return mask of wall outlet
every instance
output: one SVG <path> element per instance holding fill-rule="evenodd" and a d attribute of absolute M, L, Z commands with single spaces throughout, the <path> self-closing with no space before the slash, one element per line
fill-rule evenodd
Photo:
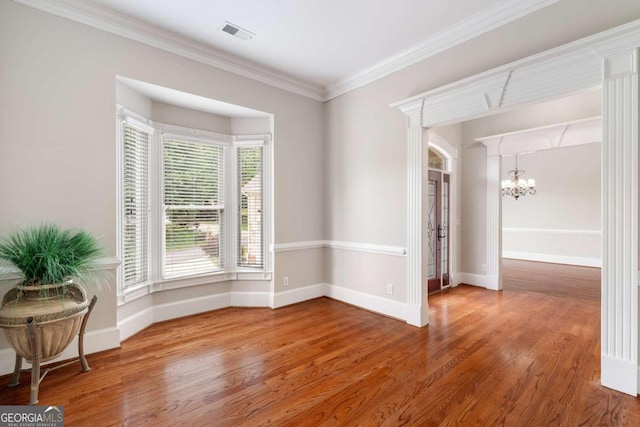
<path fill-rule="evenodd" d="M 288 276 L 285 276 L 283 279 L 283 286 L 287 287 L 289 284 L 289 280 Z"/>
<path fill-rule="evenodd" d="M 387 294 L 393 295 L 394 293 L 394 284 L 387 284 Z"/>
<path fill-rule="evenodd" d="M 486 264 L 482 264 L 481 268 L 482 272 L 487 272 L 487 266 Z"/>

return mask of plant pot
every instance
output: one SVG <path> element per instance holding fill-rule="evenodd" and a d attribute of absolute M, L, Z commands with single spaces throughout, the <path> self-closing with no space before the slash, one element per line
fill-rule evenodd
<path fill-rule="evenodd" d="M 63 284 L 36 286 L 26 286 L 18 285 L 9 290 L 4 296 L 0 310 L 0 326 L 4 331 L 6 338 L 17 354 L 29 361 L 33 361 L 37 356 L 42 363 L 55 358 L 60 355 L 78 334 L 84 316 L 87 312 L 90 302 L 87 298 L 85 290 L 79 285 L 69 282 Z M 36 336 L 31 338 L 30 329 L 35 331 Z"/>

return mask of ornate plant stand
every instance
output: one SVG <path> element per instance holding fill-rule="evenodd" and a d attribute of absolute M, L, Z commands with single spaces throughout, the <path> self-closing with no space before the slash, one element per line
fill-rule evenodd
<path fill-rule="evenodd" d="M 42 298 L 42 287 L 16 286 L 5 294 L 0 311 L 0 326 L 4 331 L 6 338 L 16 352 L 15 369 L 9 387 L 18 386 L 21 372 L 31 371 L 30 406 L 38 403 L 39 384 L 49 372 L 78 361 L 73 360 L 46 370 L 40 375 L 40 364 L 59 357 L 77 334 L 79 359 L 83 372 L 90 370 L 84 354 L 83 340 L 87 322 L 98 298 L 94 296 L 89 302 L 83 287 L 69 282 L 63 289 L 60 285 L 50 285 L 49 296 Z M 23 358 L 32 365 L 30 369 L 21 369 Z"/>

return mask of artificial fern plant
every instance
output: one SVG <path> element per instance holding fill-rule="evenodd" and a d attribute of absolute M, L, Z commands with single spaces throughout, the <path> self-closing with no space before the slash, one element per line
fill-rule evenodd
<path fill-rule="evenodd" d="M 83 281 L 95 266 L 96 259 L 102 254 L 102 250 L 96 238 L 91 234 L 85 231 L 64 230 L 54 224 L 44 224 L 16 230 L 0 241 L 0 259 L 5 261 L 20 272 L 23 281 L 22 286 L 37 286 L 64 283 L 73 278 Z"/>

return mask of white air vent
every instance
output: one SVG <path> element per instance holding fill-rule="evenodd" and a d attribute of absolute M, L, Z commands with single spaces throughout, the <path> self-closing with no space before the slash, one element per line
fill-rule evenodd
<path fill-rule="evenodd" d="M 254 38 L 255 34 L 238 26 L 227 21 L 225 23 L 221 29 L 224 32 L 239 38 L 243 40 L 248 40 Z"/>

